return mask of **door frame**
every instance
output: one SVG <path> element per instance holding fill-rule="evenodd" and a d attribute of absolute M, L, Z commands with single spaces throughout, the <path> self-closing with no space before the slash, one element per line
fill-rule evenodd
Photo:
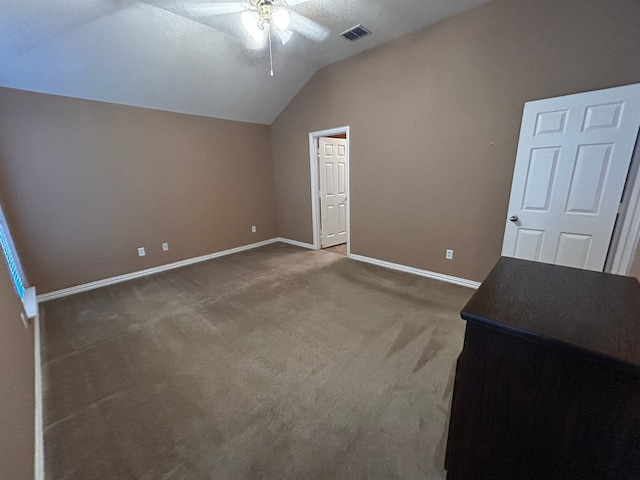
<path fill-rule="evenodd" d="M 350 193 L 350 126 L 343 126 L 330 129 L 315 131 L 309 133 L 310 174 L 311 182 L 311 194 L 313 237 L 313 246 L 315 251 L 321 249 L 321 240 L 320 235 L 321 227 L 320 223 L 321 219 L 320 214 L 319 182 L 318 173 L 319 169 L 318 152 L 318 139 L 321 137 L 327 137 L 340 134 L 346 134 L 346 155 L 347 159 L 345 176 L 346 188 L 346 201 L 347 257 L 351 256 L 350 237 L 350 206 L 351 202 Z"/>
<path fill-rule="evenodd" d="M 640 244 L 640 127 L 636 136 L 635 146 L 631 161 L 627 184 L 622 198 L 623 211 L 620 217 L 620 227 L 616 226 L 612 235 L 612 243 L 618 237 L 615 245 L 611 245 L 613 257 L 611 263 L 607 261 L 605 265 L 605 272 L 621 275 L 627 275 L 632 265 L 635 253 Z"/>

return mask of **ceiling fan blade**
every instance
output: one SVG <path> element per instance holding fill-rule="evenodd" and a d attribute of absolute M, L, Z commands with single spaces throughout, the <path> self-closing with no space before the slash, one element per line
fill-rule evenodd
<path fill-rule="evenodd" d="M 195 15 L 219 15 L 237 13 L 244 11 L 246 3 L 236 2 L 229 2 L 225 3 L 214 3 L 192 4 L 184 5 L 185 10 L 189 13 Z"/>
<path fill-rule="evenodd" d="M 327 38 L 330 32 L 329 29 L 306 17 L 295 12 L 291 11 L 290 14 L 290 28 L 292 28 L 308 38 L 317 42 L 321 42 Z"/>
<path fill-rule="evenodd" d="M 290 6 L 295 6 L 300 4 L 309 2 L 311 0 L 285 0 L 287 5 Z"/>

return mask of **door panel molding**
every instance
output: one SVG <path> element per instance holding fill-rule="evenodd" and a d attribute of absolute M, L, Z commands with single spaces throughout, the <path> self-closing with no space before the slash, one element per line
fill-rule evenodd
<path fill-rule="evenodd" d="M 346 154 L 346 139 L 322 136 L 318 138 L 319 152 L 318 156 L 320 184 L 320 199 L 321 247 L 325 248 L 346 243 L 346 217 L 344 213 L 347 199 L 346 192 L 346 168 L 348 161 Z"/>
<path fill-rule="evenodd" d="M 621 274 L 628 273 L 640 234 L 640 175 L 636 149 L 640 124 L 640 83 L 625 86 L 527 102 L 524 106 L 503 245 L 502 255 L 532 258 L 539 257 L 540 261 Z M 519 235 L 523 228 L 529 235 Z"/>
<path fill-rule="evenodd" d="M 318 142 L 319 138 L 342 134 L 346 134 L 346 156 L 347 160 L 345 168 L 346 169 L 345 176 L 346 206 L 344 214 L 346 215 L 347 257 L 351 257 L 350 224 L 350 181 L 349 179 L 351 159 L 350 154 L 350 128 L 348 125 L 329 129 L 310 132 L 309 137 L 310 170 L 311 186 L 312 214 L 313 242 L 313 248 L 317 250 L 321 248 L 320 229 L 320 217 L 319 180 Z"/>

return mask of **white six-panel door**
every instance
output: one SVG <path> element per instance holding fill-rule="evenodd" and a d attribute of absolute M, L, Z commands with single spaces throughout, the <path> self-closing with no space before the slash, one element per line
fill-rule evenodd
<path fill-rule="evenodd" d="M 346 192 L 346 169 L 347 155 L 345 139 L 322 137 L 319 140 L 320 200 L 321 222 L 322 228 L 321 241 L 322 249 L 347 242 L 347 225 L 346 216 L 347 210 L 346 203 L 347 199 Z"/>
<path fill-rule="evenodd" d="M 640 84 L 525 103 L 502 252 L 502 255 L 599 271 L 603 270 L 640 123 Z"/>

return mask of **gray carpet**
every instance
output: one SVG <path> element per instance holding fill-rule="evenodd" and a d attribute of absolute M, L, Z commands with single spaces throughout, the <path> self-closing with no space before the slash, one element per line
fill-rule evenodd
<path fill-rule="evenodd" d="M 283 244 L 273 245 L 49 302 L 42 305 L 45 412 L 45 459 L 47 480 L 134 479 L 444 479 L 443 462 L 455 360 L 462 347 L 464 324 L 457 313 L 474 291 L 468 289 L 360 263 L 329 252 L 303 250 Z"/>

